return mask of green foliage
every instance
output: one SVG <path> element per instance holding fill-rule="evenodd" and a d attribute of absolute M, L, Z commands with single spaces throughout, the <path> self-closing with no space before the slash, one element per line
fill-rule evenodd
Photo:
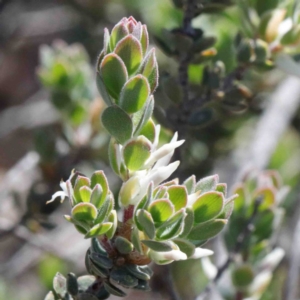
<path fill-rule="evenodd" d="M 50 97 L 54 106 L 65 116 L 67 121 L 73 126 L 78 126 L 82 123 L 87 120 L 88 115 L 87 106 L 94 96 L 92 87 L 90 83 L 92 79 L 92 71 L 89 64 L 88 56 L 84 49 L 79 45 L 68 46 L 61 41 L 54 43 L 52 48 L 46 45 L 41 48 L 40 54 L 41 66 L 39 67 L 38 74 L 40 79 L 44 86 L 50 90 Z"/>
<path fill-rule="evenodd" d="M 179 166 L 179 161 L 170 163 L 174 150 L 183 144 L 176 132 L 170 141 L 160 144 L 160 125 L 156 125 L 152 117 L 154 105 L 153 93 L 158 85 L 158 66 L 154 49 L 149 49 L 147 27 L 131 17 L 122 19 L 110 32 L 105 28 L 103 48 L 97 61 L 97 86 L 107 106 L 101 116 L 102 124 L 111 137 L 109 148 L 109 160 L 112 170 L 123 180 L 117 199 L 120 208 L 123 212 L 123 220 L 119 220 L 114 205 L 114 198 L 103 171 L 97 171 L 89 178 L 74 171 L 68 181 L 60 183 L 63 191 L 55 193 L 51 200 L 68 197 L 71 205 L 71 216 L 65 216 L 85 238 L 91 238 L 91 246 L 87 251 L 85 260 L 87 271 L 91 276 L 77 279 L 74 274 L 69 274 L 67 280 L 58 273 L 53 282 L 54 293 L 47 294 L 46 299 L 106 299 L 111 294 L 122 297 L 126 295 L 120 286 L 129 289 L 149 290 L 149 281 L 152 273 L 147 265 L 152 261 L 158 264 L 168 264 L 174 261 L 209 256 L 213 252 L 199 247 L 220 233 L 225 228 L 225 241 L 228 252 L 242 257 L 232 259 L 237 264 L 230 270 L 233 286 L 238 292 L 255 293 L 251 290 L 261 271 L 262 255 L 269 252 L 270 242 L 282 213 L 278 197 L 281 188 L 277 174 L 268 171 L 257 177 L 247 177 L 244 182 L 236 186 L 233 196 L 227 196 L 227 185 L 219 182 L 218 175 L 208 176 L 196 182 L 196 176 L 192 175 L 180 184 L 177 179 L 165 182 Z M 286 17 L 286 9 L 276 9 L 268 2 L 264 7 L 253 1 L 250 14 L 241 2 L 239 6 L 247 24 L 237 37 L 234 45 L 236 69 L 229 73 L 222 61 L 213 61 L 216 54 L 217 39 L 192 26 L 192 19 L 202 13 L 219 13 L 234 3 L 230 1 L 195 1 L 195 8 L 187 26 L 163 31 L 163 36 L 154 38 L 166 54 L 180 63 L 179 80 L 170 75 L 162 77 L 162 90 L 168 101 L 164 104 L 167 111 L 156 118 L 164 124 L 170 124 L 171 129 L 181 131 L 187 128 L 196 131 L 210 124 L 226 111 L 232 113 L 243 113 L 247 108 L 253 93 L 240 82 L 247 68 L 273 69 L 276 53 L 298 42 L 298 26 L 293 26 L 280 39 L 277 30 Z M 57 87 L 66 86 L 69 79 L 64 65 L 57 63 L 51 72 Z M 201 65 L 198 86 L 189 90 L 188 65 Z M 280 253 L 268 268 L 268 276 L 282 257 Z M 244 228 L 248 229 L 249 222 L 255 227 L 251 235 L 244 234 Z M 187 4 L 183 1 L 173 1 L 177 8 L 184 9 Z M 241 236 L 246 240 L 240 245 Z M 77 114 L 80 114 L 80 108 L 76 106 Z M 64 110 L 64 104 L 58 108 Z M 44 76 L 45 83 L 49 80 Z"/>

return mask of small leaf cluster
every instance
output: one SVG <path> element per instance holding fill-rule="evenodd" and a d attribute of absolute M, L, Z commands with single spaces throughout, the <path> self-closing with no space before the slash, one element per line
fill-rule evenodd
<path fill-rule="evenodd" d="M 218 183 L 218 175 L 203 178 L 196 183 L 195 176 L 189 177 L 182 185 L 178 184 L 178 180 L 173 180 L 160 185 L 155 188 L 150 184 L 147 193 L 137 205 L 135 209 L 134 219 L 137 227 L 132 233 L 132 242 L 135 248 L 142 252 L 144 251 L 142 244 L 148 248 L 147 253 L 152 260 L 159 264 L 167 264 L 175 260 L 191 258 L 197 258 L 208 255 L 211 250 L 196 248 L 202 245 L 215 236 L 222 230 L 231 214 L 234 203 L 234 196 L 227 198 L 226 191 L 226 184 Z"/>
<path fill-rule="evenodd" d="M 242 233 L 242 229 L 245 227 L 256 206 L 257 206 L 257 212 L 253 220 L 253 229 L 251 233 L 245 240 L 240 251 L 240 257 L 236 257 L 236 263 L 232 270 L 232 281 L 237 290 L 242 290 L 250 295 L 253 294 L 262 293 L 272 278 L 272 272 L 284 255 L 284 251 L 279 248 L 272 250 L 273 244 L 272 239 L 277 232 L 284 214 L 284 210 L 281 206 L 282 202 L 288 191 L 287 187 L 283 186 L 279 174 L 275 171 L 269 171 L 259 172 L 261 173 L 250 172 L 244 179 L 242 183 L 238 184 L 234 187 L 234 192 L 239 195 L 235 200 L 235 205 L 230 222 L 225 232 L 225 240 L 229 253 L 234 251 L 235 246 Z"/>
<path fill-rule="evenodd" d="M 98 284 L 96 277 L 89 275 L 85 275 L 77 278 L 73 273 L 69 273 L 66 279 L 61 273 L 57 273 L 53 280 L 53 291 L 50 291 L 46 296 L 44 300 L 69 300 L 73 299 L 80 300 L 100 300 L 107 299 L 110 295 L 105 288 L 103 284 Z"/>
<path fill-rule="evenodd" d="M 264 5 L 258 4 L 260 2 L 252 3 L 251 7 L 247 7 L 242 2 L 240 8 L 246 21 L 242 29 L 243 38 L 237 37 L 236 41 L 237 53 L 237 58 L 238 62 L 245 65 L 249 65 L 249 64 L 260 67 L 269 68 L 274 65 L 274 59 L 279 52 L 284 52 L 292 54 L 298 51 L 300 44 L 299 6 L 291 7 L 290 3 L 284 1 L 279 9 L 274 1 L 274 4 L 271 1 Z"/>
<path fill-rule="evenodd" d="M 148 283 L 152 275 L 151 269 L 145 265 L 137 265 L 130 262 L 128 256 L 133 250 L 133 248 L 129 241 L 120 235 L 119 235 L 109 242 L 114 246 L 107 251 L 106 251 L 97 238 L 92 238 L 91 245 L 86 254 L 85 264 L 89 273 L 97 277 L 99 282 L 103 285 L 108 293 L 121 297 L 126 295 L 117 285 L 127 288 L 147 291 L 150 290 Z"/>
<path fill-rule="evenodd" d="M 104 37 L 104 48 L 100 54 L 97 65 L 97 85 L 103 99 L 108 106 L 104 111 L 102 115 L 102 124 L 118 143 L 123 144 L 133 136 L 137 136 L 139 132 L 147 123 L 151 116 L 154 104 L 154 100 L 152 94 L 158 84 L 158 68 L 155 53 L 155 49 L 148 50 L 148 34 L 146 26 L 137 21 L 132 17 L 128 18 L 123 18 L 119 23 L 115 25 L 110 34 L 105 28 Z"/>
<path fill-rule="evenodd" d="M 50 97 L 53 104 L 63 115 L 68 122 L 73 126 L 77 126 L 87 119 L 88 115 L 87 107 L 93 98 L 94 94 L 91 83 L 93 78 L 92 70 L 90 66 L 88 55 L 83 47 L 77 44 L 70 46 L 66 45 L 63 41 L 58 41 L 54 43 L 52 47 L 45 45 L 40 48 L 40 57 L 41 65 L 38 70 L 38 76 L 45 88 L 50 91 Z"/>
<path fill-rule="evenodd" d="M 166 30 L 165 28 L 162 32 L 162 37 L 156 37 L 155 41 L 159 45 L 166 55 L 171 56 L 180 61 L 180 56 L 183 54 L 189 57 L 190 63 L 195 64 L 199 64 L 214 56 L 216 53 L 216 49 L 213 47 L 216 42 L 216 38 L 212 36 L 205 36 L 204 32 L 200 29 L 194 28 L 190 29 L 190 33 L 186 33 L 182 28 L 175 28 L 171 30 Z"/>
<path fill-rule="evenodd" d="M 64 216 L 66 220 L 74 224 L 76 228 L 80 233 L 84 234 L 86 238 L 105 234 L 108 238 L 112 238 L 114 236 L 117 226 L 117 215 L 114 209 L 114 200 L 112 192 L 110 191 L 106 177 L 103 171 L 97 171 L 89 178 L 77 172 L 73 171 L 70 177 L 66 182 L 62 182 L 61 185 L 63 191 L 55 193 L 49 202 L 54 201 L 56 197 L 60 196 L 63 200 L 66 196 L 68 197 L 72 208 L 71 215 L 66 215 Z"/>
<path fill-rule="evenodd" d="M 204 257 L 213 254 L 211 250 L 199 248 L 208 240 L 222 231 L 232 211 L 234 197 L 227 197 L 226 184 L 220 183 L 217 175 L 204 178 L 197 182 L 195 176 L 191 176 L 180 185 L 176 179 L 162 184 L 179 166 L 180 161 L 170 162 L 175 149 L 183 144 L 184 140 L 178 140 L 177 131 L 170 142 L 159 146 L 160 125 L 156 125 L 151 118 L 154 104 L 153 92 L 157 86 L 158 70 L 154 50 L 148 51 L 148 35 L 146 26 L 131 17 L 124 18 L 109 32 L 105 29 L 104 38 L 104 47 L 97 62 L 97 85 L 104 100 L 108 106 L 102 113 L 101 120 L 103 125 L 112 137 L 109 146 L 109 159 L 112 169 L 123 181 L 118 197 L 118 203 L 123 212 L 123 221 L 119 220 L 114 205 L 114 199 L 103 171 L 97 171 L 89 178 L 77 172 L 73 172 L 67 181 L 60 184 L 63 191 L 55 193 L 50 201 L 54 201 L 59 196 L 62 200 L 68 196 L 72 208 L 71 215 L 64 216 L 87 238 L 91 238 L 91 245 L 86 255 L 86 268 L 91 275 L 96 276 L 98 287 L 103 287 L 107 293 L 122 296 L 126 295 L 117 285 L 127 288 L 149 290 L 148 282 L 151 276 L 151 271 L 146 265 L 153 261 L 159 264 L 166 264 L 176 260 Z"/>

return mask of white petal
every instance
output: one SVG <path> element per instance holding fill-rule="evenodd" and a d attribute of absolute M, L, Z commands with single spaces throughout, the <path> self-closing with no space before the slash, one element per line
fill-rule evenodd
<path fill-rule="evenodd" d="M 140 180 L 140 176 L 133 176 L 135 177 L 131 177 L 130 179 L 123 183 L 119 193 L 119 205 L 123 207 L 127 207 L 128 205 L 133 204 L 133 205 L 137 204 L 137 201 L 134 200 L 136 196 L 140 193 L 141 189 Z"/>
<path fill-rule="evenodd" d="M 197 249 L 196 247 L 194 254 L 190 257 L 189 258 L 197 259 L 208 256 L 212 255 L 214 252 L 211 250 L 198 247 Z"/>
<path fill-rule="evenodd" d="M 59 191 L 52 195 L 52 198 L 48 201 L 45 203 L 47 204 L 52 202 L 55 201 L 56 198 L 59 197 L 61 198 L 61 201 L 62 203 L 67 195 L 64 191 Z"/>
<path fill-rule="evenodd" d="M 153 181 L 155 187 L 168 178 L 178 167 L 180 163 L 180 161 L 175 161 L 167 166 L 161 167 L 157 169 L 153 170 L 150 171 L 148 177 L 149 175 L 150 181 L 148 182 Z"/>
<path fill-rule="evenodd" d="M 159 264 L 164 264 L 166 260 L 167 261 L 169 262 L 170 261 L 185 260 L 187 259 L 187 255 L 183 252 L 179 250 L 174 250 L 163 252 L 157 252 L 153 250 L 150 250 L 148 254 L 150 258 L 154 261 Z"/>
<path fill-rule="evenodd" d="M 211 261 L 208 257 L 203 257 L 201 260 L 202 267 L 203 271 L 207 277 L 208 279 L 213 280 L 217 274 L 218 271 L 217 268 Z"/>
<path fill-rule="evenodd" d="M 161 127 L 158 123 L 155 127 L 155 136 L 153 144 L 153 149 L 151 150 L 155 150 L 156 149 L 158 145 L 160 132 Z"/>
<path fill-rule="evenodd" d="M 267 269 L 272 270 L 277 267 L 277 266 L 281 261 L 283 258 L 285 254 L 285 251 L 281 248 L 277 247 L 279 248 L 276 248 L 265 257 L 260 264 L 260 268 L 263 269 Z"/>
<path fill-rule="evenodd" d="M 178 141 L 170 143 L 164 145 L 154 152 L 151 155 L 144 165 L 149 166 L 150 166 L 154 164 L 157 161 L 163 158 L 166 158 L 157 166 L 154 167 L 156 168 L 162 166 L 160 165 L 165 165 L 164 163 L 166 162 L 166 164 L 169 162 L 174 152 L 174 149 L 180 146 L 184 143 L 184 140 L 179 140 L 181 141 Z"/>
<path fill-rule="evenodd" d="M 272 278 L 272 272 L 268 271 L 264 271 L 255 276 L 254 280 L 251 285 L 249 289 L 252 297 L 251 299 L 259 299 L 260 297 L 268 286 Z"/>

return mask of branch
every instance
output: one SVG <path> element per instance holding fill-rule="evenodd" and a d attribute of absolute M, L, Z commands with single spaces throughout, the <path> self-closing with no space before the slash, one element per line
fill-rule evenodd
<path fill-rule="evenodd" d="M 189 95 L 188 74 L 188 66 L 190 61 L 190 57 L 189 53 L 185 53 L 181 54 L 178 72 L 179 72 L 179 82 L 182 88 L 184 101 L 183 102 L 183 108 L 186 109 L 186 104 L 189 100 Z M 182 29 L 182 33 L 187 35 L 190 36 L 194 34 L 194 30 L 191 24 L 192 24 L 192 20 L 194 15 L 194 6 L 195 8 L 194 0 L 187 0 L 186 6 L 185 6 L 183 22 Z"/>

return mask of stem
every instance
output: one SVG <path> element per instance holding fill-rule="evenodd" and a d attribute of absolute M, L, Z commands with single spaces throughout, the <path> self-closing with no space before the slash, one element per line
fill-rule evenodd
<path fill-rule="evenodd" d="M 134 205 L 130 205 L 124 210 L 123 221 L 125 224 L 128 220 L 132 219 L 134 210 Z"/>
<path fill-rule="evenodd" d="M 235 300 L 243 300 L 243 293 L 239 291 L 236 293 Z"/>
<path fill-rule="evenodd" d="M 179 75 L 179 84 L 180 84 L 182 88 L 184 101 L 183 102 L 183 108 L 186 112 L 186 105 L 185 105 L 189 99 L 189 95 L 188 74 L 188 67 L 190 59 L 190 57 L 189 53 L 185 53 L 181 54 L 178 71 Z M 189 36 L 193 36 L 194 32 L 194 30 L 192 26 L 192 19 L 194 15 L 194 0 L 187 0 L 186 6 L 185 6 L 183 22 L 182 29 L 182 33 L 185 34 Z"/>

